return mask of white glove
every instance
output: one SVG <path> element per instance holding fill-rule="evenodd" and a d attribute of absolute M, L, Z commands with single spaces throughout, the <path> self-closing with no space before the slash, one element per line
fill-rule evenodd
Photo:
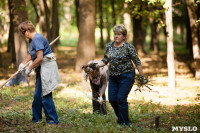
<path fill-rule="evenodd" d="M 93 92 L 88 92 L 87 95 L 88 98 L 92 100 L 92 96 L 93 98 L 92 93 Z"/>
<path fill-rule="evenodd" d="M 28 67 L 26 67 L 25 70 L 24 74 L 26 74 L 24 75 L 28 77 L 32 70 Z"/>
<path fill-rule="evenodd" d="M 99 98 L 98 96 L 98 101 L 101 105 L 103 103 L 103 99 L 101 95 Z"/>
<path fill-rule="evenodd" d="M 18 71 L 22 69 L 24 66 L 23 62 L 22 64 L 21 62 L 18 68 Z"/>

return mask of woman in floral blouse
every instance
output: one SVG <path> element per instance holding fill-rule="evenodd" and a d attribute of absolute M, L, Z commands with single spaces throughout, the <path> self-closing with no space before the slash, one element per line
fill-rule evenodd
<path fill-rule="evenodd" d="M 133 61 L 136 67 L 139 72 L 140 73 L 138 74 L 143 76 L 143 72 L 141 62 L 137 55 L 136 51 L 133 45 L 126 41 L 127 30 L 123 24 L 119 24 L 115 26 L 113 30 L 114 34 L 114 42 L 108 43 L 105 50 L 103 59 L 102 59 L 100 63 L 97 64 L 97 67 L 101 67 L 108 64 L 109 62 L 109 76 L 108 95 L 109 101 L 114 110 L 116 115 L 118 118 L 117 122 L 120 124 L 125 125 L 129 125 L 128 110 L 128 104 L 127 99 L 128 95 L 131 90 L 135 80 L 135 69 L 132 63 L 132 61 Z"/>

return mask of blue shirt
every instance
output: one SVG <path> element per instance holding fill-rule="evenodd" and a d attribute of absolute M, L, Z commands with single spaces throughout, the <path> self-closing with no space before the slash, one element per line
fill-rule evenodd
<path fill-rule="evenodd" d="M 36 52 L 40 50 L 43 50 L 43 56 L 47 55 L 51 53 L 52 53 L 51 47 L 50 46 L 48 42 L 45 37 L 44 38 L 41 34 L 37 33 L 36 33 L 32 41 L 32 39 L 29 39 L 29 54 L 30 54 L 33 61 L 37 58 L 37 54 Z"/>

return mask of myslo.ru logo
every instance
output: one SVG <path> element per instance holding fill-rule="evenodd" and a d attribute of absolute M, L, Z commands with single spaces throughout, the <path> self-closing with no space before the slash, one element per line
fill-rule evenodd
<path fill-rule="evenodd" d="M 184 131 L 192 131 L 193 132 L 198 130 L 199 129 L 195 126 L 172 126 L 172 131 L 181 131 L 179 132 Z"/>

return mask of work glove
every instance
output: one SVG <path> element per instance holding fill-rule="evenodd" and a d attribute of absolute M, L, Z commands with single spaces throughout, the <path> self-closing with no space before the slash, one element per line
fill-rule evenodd
<path fill-rule="evenodd" d="M 88 98 L 92 100 L 93 96 L 92 97 L 92 92 L 88 92 L 87 95 Z"/>
<path fill-rule="evenodd" d="M 23 63 L 20 63 L 19 67 L 18 67 L 18 71 L 20 71 L 20 72 L 22 71 L 21 69 L 24 67 L 24 64 Z M 20 70 L 21 70 L 21 71 Z"/>
<path fill-rule="evenodd" d="M 101 105 L 103 103 L 103 99 L 101 95 L 99 98 L 98 96 L 98 101 Z"/>
<path fill-rule="evenodd" d="M 25 76 L 27 76 L 27 78 L 32 71 L 29 67 L 26 67 L 25 69 L 25 73 L 24 71 Z"/>

